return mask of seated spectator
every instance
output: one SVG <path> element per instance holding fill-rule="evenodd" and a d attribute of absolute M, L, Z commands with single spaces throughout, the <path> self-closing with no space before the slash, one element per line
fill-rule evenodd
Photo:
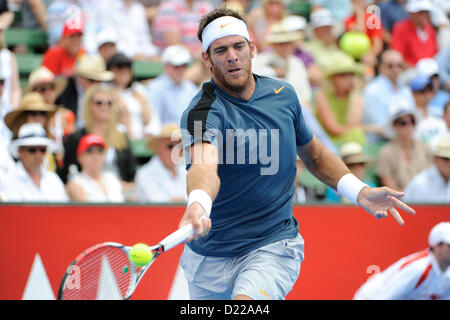
<path fill-rule="evenodd" d="M 139 169 L 136 175 L 136 195 L 139 202 L 183 202 L 187 201 L 186 183 L 186 171 L 183 165 L 176 163 L 175 160 L 181 156 L 178 152 L 182 152 L 181 140 L 181 136 L 178 125 L 174 124 L 166 124 L 162 129 L 159 135 L 151 137 L 148 144 L 149 149 L 154 150 L 156 153 L 149 162 Z"/>
<path fill-rule="evenodd" d="M 83 127 L 82 107 L 84 94 L 89 87 L 94 84 L 100 82 L 107 82 L 113 80 L 114 76 L 112 72 L 106 70 L 105 64 L 102 58 L 98 55 L 89 55 L 85 54 L 80 58 L 75 66 L 75 73 L 73 77 L 68 78 L 66 88 L 56 100 L 56 105 L 62 105 L 73 112 L 76 117 L 76 126 L 78 129 Z"/>
<path fill-rule="evenodd" d="M 383 126 L 389 119 L 389 107 L 397 101 L 406 101 L 413 109 L 415 105 L 411 90 L 408 85 L 403 84 L 398 80 L 403 68 L 403 58 L 399 52 L 392 50 L 387 50 L 381 55 L 379 69 L 379 74 L 366 85 L 363 92 L 364 107 L 363 110 L 363 122 L 367 132 L 368 143 L 378 143 L 385 142 L 387 139 L 384 134 Z"/>
<path fill-rule="evenodd" d="M 336 23 L 332 16 L 332 13 L 328 10 L 324 8 L 321 8 L 311 13 L 309 24 L 312 30 L 312 39 L 304 43 L 303 47 L 308 53 L 312 55 L 317 64 L 322 70 L 328 63 L 331 55 L 337 54 L 344 54 L 338 45 L 338 40 L 333 33 L 333 27 Z"/>
<path fill-rule="evenodd" d="M 306 20 L 304 17 L 296 15 L 289 15 L 283 19 L 281 23 L 283 24 L 288 31 L 299 32 L 301 35 L 300 39 L 296 41 L 294 55 L 301 59 L 304 64 L 307 71 L 310 83 L 312 87 L 317 87 L 321 85 L 323 78 L 322 72 L 320 68 L 315 61 L 312 55 L 307 52 L 304 48 L 305 29 L 307 25 Z"/>
<path fill-rule="evenodd" d="M 431 150 L 426 144 L 414 138 L 414 131 L 416 119 L 411 107 L 403 104 L 392 107 L 390 120 L 387 124 L 386 129 L 392 131 L 392 140 L 381 148 L 378 157 L 375 170 L 380 180 L 381 184 L 396 190 L 402 191 L 415 175 L 427 167 L 430 163 Z"/>
<path fill-rule="evenodd" d="M 58 44 L 48 49 L 44 54 L 42 62 L 42 65 L 46 67 L 53 72 L 53 74 L 57 76 L 61 75 L 67 77 L 73 76 L 76 62 L 80 55 L 84 54 L 84 50 L 82 47 L 82 41 L 83 31 L 81 23 L 74 23 L 66 22 L 64 26 L 62 37 Z"/>
<path fill-rule="evenodd" d="M 120 181 L 117 176 L 109 172 L 104 172 L 103 168 L 105 161 L 105 152 L 106 144 L 103 138 L 94 134 L 87 134 L 81 138 L 77 148 L 77 158 L 82 168 L 81 172 L 73 177 L 66 185 L 66 190 L 68 195 L 72 201 L 93 202 L 123 202 L 124 198 Z"/>
<path fill-rule="evenodd" d="M 4 82 L 3 95 L 2 93 L 1 102 L 4 109 L 3 114 L 17 108 L 22 95 L 20 83 L 19 71 L 16 57 L 15 53 L 8 49 L 7 45 L 4 38 L 4 32 L 6 29 L 5 25 L 0 24 L 0 73 L 3 78 Z"/>
<path fill-rule="evenodd" d="M 145 8 L 138 0 L 109 0 L 101 2 L 102 20 L 102 29 L 113 30 L 117 36 L 117 43 L 116 41 L 117 50 L 133 60 L 145 60 L 158 58 L 158 49 L 153 43 L 152 35 L 145 14 Z"/>
<path fill-rule="evenodd" d="M 55 113 L 56 109 L 54 105 L 45 103 L 43 96 L 36 92 L 31 92 L 24 95 L 20 103 L 19 108 L 6 114 L 5 121 L 6 126 L 11 130 L 14 139 L 17 139 L 19 131 L 24 123 L 36 122 L 43 126 L 49 136 L 49 122 L 51 118 Z"/>
<path fill-rule="evenodd" d="M 153 80 L 148 83 L 146 87 L 148 94 L 148 100 L 153 105 L 156 115 L 159 119 L 162 125 L 169 123 L 180 123 L 182 114 L 189 104 L 191 100 L 198 92 L 198 87 L 192 82 L 185 79 L 185 74 L 188 64 L 193 61 L 188 49 L 181 45 L 173 45 L 168 47 L 162 52 L 161 59 L 164 69 L 163 73 Z"/>
<path fill-rule="evenodd" d="M 110 85 L 104 84 L 95 84 L 90 87 L 84 96 L 83 109 L 83 115 L 85 126 L 66 137 L 64 144 L 64 164 L 60 174 L 62 180 L 66 183 L 68 179 L 69 172 L 80 171 L 81 167 L 77 160 L 76 152 L 79 142 L 83 136 L 89 133 L 97 134 L 105 140 L 107 147 L 105 158 L 105 169 L 114 172 L 126 186 L 133 187 L 128 184 L 133 182 L 136 170 L 135 163 L 135 159 L 132 153 L 129 141 L 126 134 L 117 129 L 116 113 L 116 102 L 114 99 L 114 90 Z"/>
<path fill-rule="evenodd" d="M 332 141 L 337 145 L 347 142 L 357 142 L 365 146 L 366 139 L 362 124 L 363 100 L 361 95 L 355 87 L 355 75 L 362 74 L 364 69 L 362 65 L 354 61 L 352 57 L 342 53 L 338 54 L 329 56 L 329 64 L 324 70 L 324 75 L 328 81 L 322 87 L 317 90 L 316 96 L 317 118 L 329 135 Z"/>
<path fill-rule="evenodd" d="M 370 3 L 365 0 L 352 0 L 353 14 L 344 20 L 344 22 L 346 31 L 351 31 L 363 33 L 367 35 L 371 42 L 371 49 L 359 60 L 369 67 L 374 68 L 377 62 L 377 58 L 381 53 L 383 49 L 383 32 L 380 17 L 372 13 L 368 9 Z"/>
<path fill-rule="evenodd" d="M 151 123 L 152 109 L 147 100 L 145 87 L 133 79 L 132 60 L 122 53 L 116 53 L 107 61 L 107 70 L 111 71 L 114 75 L 113 85 L 116 90 L 121 103 L 127 108 L 129 116 L 128 121 L 125 122 L 126 130 L 127 134 L 130 139 L 142 139 L 144 136 L 144 128 Z"/>
<path fill-rule="evenodd" d="M 44 103 L 51 105 L 55 105 L 56 98 L 60 95 L 65 88 L 67 83 L 66 77 L 55 77 L 53 73 L 47 68 L 43 66 L 41 66 L 34 70 L 33 70 L 29 76 L 27 85 L 24 89 L 24 92 L 37 92 L 43 97 Z M 55 115 L 50 120 L 49 126 L 50 136 L 56 141 L 58 150 L 62 156 L 63 147 L 62 145 L 63 137 L 71 133 L 75 130 L 75 114 L 70 110 L 62 106 L 55 106 L 57 107 Z"/>
<path fill-rule="evenodd" d="M 284 0 L 261 0 L 261 6 L 254 6 L 247 15 L 247 23 L 249 31 L 252 35 L 258 52 L 263 52 L 270 49 L 270 45 L 265 41 L 268 34 L 270 33 L 273 26 L 280 23 L 288 14 L 288 10 Z"/>
<path fill-rule="evenodd" d="M 202 50 L 201 43 L 197 38 L 198 22 L 201 17 L 212 11 L 213 7 L 208 1 L 198 0 L 170 0 L 168 1 L 162 1 L 152 23 L 152 31 L 155 45 L 161 50 L 170 45 L 181 44 L 187 47 L 190 51 L 194 59 L 200 59 Z"/>
<path fill-rule="evenodd" d="M 432 9 L 431 1 L 427 0 L 408 0 L 405 8 L 408 12 L 410 16 L 406 19 L 397 23 L 392 30 L 392 39 L 391 48 L 400 52 L 402 55 L 408 68 L 414 67 L 420 59 L 433 57 L 438 51 L 436 33 L 433 27 L 430 23 L 430 12 Z"/>
<path fill-rule="evenodd" d="M 281 23 L 272 25 L 270 32 L 265 39 L 265 43 L 269 44 L 271 50 L 267 50 L 255 55 L 253 69 L 255 73 L 271 76 L 289 82 L 294 88 L 300 101 L 302 104 L 311 105 L 312 91 L 307 72 L 303 61 L 294 55 L 296 45 L 296 41 L 301 39 L 302 35 L 299 31 L 290 31 Z"/>
<path fill-rule="evenodd" d="M 340 149 L 340 155 L 343 161 L 347 166 L 352 174 L 365 183 L 371 187 L 375 187 L 375 184 L 366 177 L 366 170 L 371 160 L 364 154 L 362 146 L 360 144 L 353 142 L 348 142 L 343 145 Z M 327 187 L 325 194 L 325 201 L 328 202 L 340 203 L 338 202 L 350 203 L 349 200 L 344 197 L 341 197 L 336 191 L 329 187 Z"/>
<path fill-rule="evenodd" d="M 116 33 L 112 30 L 105 30 L 107 29 L 100 31 L 97 35 L 97 48 L 98 54 L 102 57 L 105 64 L 106 64 L 109 59 L 115 54 L 118 52 L 117 47 L 117 37 Z"/>
<path fill-rule="evenodd" d="M 351 0 L 341 0 L 337 1 L 323 0 L 308 0 L 312 5 L 312 13 L 320 9 L 324 8 L 328 10 L 332 13 L 332 18 L 337 21 L 341 21 L 350 15 L 352 8 L 351 4 Z"/>
<path fill-rule="evenodd" d="M 408 184 L 405 189 L 405 194 L 403 201 L 410 203 L 450 203 L 450 137 L 448 136 L 440 139 L 433 152 L 433 164 L 425 170 L 416 175 Z"/>
<path fill-rule="evenodd" d="M 418 61 L 415 68 L 416 74 L 424 77 L 430 79 L 432 86 L 432 97 L 428 104 L 428 108 L 430 115 L 438 118 L 442 117 L 444 107 L 447 102 L 450 98 L 450 91 L 448 92 L 446 91 L 441 83 L 439 76 L 439 66 L 437 62 L 434 58 L 425 58 Z"/>
<path fill-rule="evenodd" d="M 387 45 L 390 45 L 392 38 L 392 29 L 396 23 L 405 19 L 408 17 L 408 13 L 405 8 L 405 4 L 407 0 L 389 0 L 380 4 L 380 17 L 382 22 L 383 28 L 383 38 Z"/>
<path fill-rule="evenodd" d="M 431 115 L 429 111 L 429 103 L 433 97 L 433 83 L 430 78 L 427 78 L 419 74 L 410 81 L 410 86 L 412 90 L 415 102 L 416 109 L 417 123 L 414 134 L 415 138 L 427 144 L 431 147 L 437 142 L 436 138 L 444 134 L 447 130 L 445 122 L 441 117 L 437 118 Z"/>
<path fill-rule="evenodd" d="M 11 143 L 10 148 L 12 154 L 18 161 L 14 170 L 10 172 L 4 180 L 2 196 L 4 201 L 33 202 L 66 202 L 68 199 L 64 189 L 64 185 L 56 173 L 49 171 L 42 166 L 44 160 L 45 154 L 53 148 L 53 141 L 46 136 L 45 129 L 38 123 L 25 123 L 21 127 L 18 133 L 18 137 Z"/>

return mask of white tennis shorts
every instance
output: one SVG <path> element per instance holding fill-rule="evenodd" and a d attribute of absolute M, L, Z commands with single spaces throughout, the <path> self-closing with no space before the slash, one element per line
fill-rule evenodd
<path fill-rule="evenodd" d="M 299 275 L 301 263 L 304 257 L 304 241 L 299 233 L 295 238 L 277 241 L 257 249 L 245 255 L 237 257 L 217 257 L 203 256 L 193 252 L 186 244 L 180 262 L 184 271 L 189 287 L 190 300 L 225 300 L 232 299 L 239 294 L 243 294 L 255 300 L 264 300 L 268 299 L 281 300 L 291 291 Z"/>

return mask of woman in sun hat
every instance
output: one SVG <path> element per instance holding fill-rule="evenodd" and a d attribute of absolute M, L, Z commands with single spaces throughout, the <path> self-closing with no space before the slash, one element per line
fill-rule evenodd
<path fill-rule="evenodd" d="M 324 75 L 326 79 L 323 86 L 317 90 L 316 99 L 317 117 L 333 142 L 337 145 L 352 141 L 364 145 L 366 141 L 365 133 L 362 126 L 362 120 L 363 102 L 361 94 L 356 88 L 355 81 L 355 76 L 363 73 L 364 69 L 363 65 L 355 62 L 353 58 L 343 53 L 335 53 L 331 55 L 329 62 L 324 69 Z"/>

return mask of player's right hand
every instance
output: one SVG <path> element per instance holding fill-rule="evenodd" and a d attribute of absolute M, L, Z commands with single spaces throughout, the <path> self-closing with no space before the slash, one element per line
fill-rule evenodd
<path fill-rule="evenodd" d="M 202 206 L 198 202 L 194 202 L 187 208 L 179 224 L 180 228 L 190 223 L 192 224 L 194 230 L 194 234 L 187 239 L 186 242 L 189 242 L 193 240 L 196 240 L 208 234 L 211 228 L 212 224 L 211 219 L 207 217 L 206 213 Z"/>

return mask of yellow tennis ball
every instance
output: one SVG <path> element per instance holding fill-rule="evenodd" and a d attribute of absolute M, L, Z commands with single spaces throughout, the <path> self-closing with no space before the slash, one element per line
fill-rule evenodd
<path fill-rule="evenodd" d="M 129 256 L 130 256 L 130 260 L 134 265 L 138 267 L 142 267 L 148 264 L 152 261 L 153 257 L 153 252 L 146 244 L 140 243 L 134 245 L 130 251 Z"/>

